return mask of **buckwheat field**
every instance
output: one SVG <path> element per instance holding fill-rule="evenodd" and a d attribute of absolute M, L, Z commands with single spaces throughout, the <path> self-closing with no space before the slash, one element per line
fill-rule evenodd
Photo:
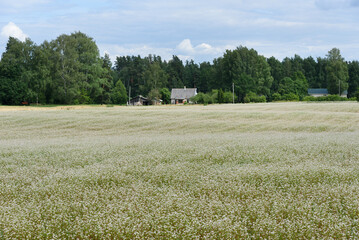
<path fill-rule="evenodd" d="M 285 103 L 194 106 L 104 107 L 10 107 L 0 106 L 0 239 L 195 239 L 302 239 L 359 238 L 359 104 L 354 102 L 339 103 Z"/>

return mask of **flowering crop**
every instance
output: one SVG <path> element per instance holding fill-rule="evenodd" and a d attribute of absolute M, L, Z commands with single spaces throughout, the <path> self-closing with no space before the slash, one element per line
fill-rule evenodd
<path fill-rule="evenodd" d="M 5 112 L 6 107 L 0 107 L 0 239 L 135 239 L 152 238 L 175 239 L 181 238 L 190 239 L 206 238 L 215 239 L 286 239 L 359 238 L 359 104 L 350 102 L 340 103 L 289 103 L 230 105 L 133 107 L 45 108 L 23 111 L 24 107 Z"/>

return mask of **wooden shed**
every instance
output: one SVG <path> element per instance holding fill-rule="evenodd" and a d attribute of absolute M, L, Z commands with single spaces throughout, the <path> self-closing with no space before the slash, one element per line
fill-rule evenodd
<path fill-rule="evenodd" d="M 149 105 L 149 100 L 141 95 L 139 95 L 135 97 L 130 99 L 128 106 L 129 105 L 136 106 Z"/>

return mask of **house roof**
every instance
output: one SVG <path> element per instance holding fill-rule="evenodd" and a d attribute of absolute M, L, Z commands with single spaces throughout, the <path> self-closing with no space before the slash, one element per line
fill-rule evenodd
<path fill-rule="evenodd" d="M 324 88 L 309 88 L 308 90 L 308 94 L 328 94 L 328 90 Z"/>
<path fill-rule="evenodd" d="M 131 98 L 130 101 L 140 99 L 147 100 L 149 100 L 141 95 L 138 95 L 138 96 Z"/>
<path fill-rule="evenodd" d="M 197 88 L 173 88 L 171 92 L 171 99 L 189 99 L 194 96 L 197 95 Z"/>
<path fill-rule="evenodd" d="M 328 90 L 324 88 L 309 88 L 308 90 L 308 94 L 321 94 L 326 95 L 328 94 Z M 348 93 L 348 91 L 346 90 L 342 92 L 342 95 L 347 95 Z"/>

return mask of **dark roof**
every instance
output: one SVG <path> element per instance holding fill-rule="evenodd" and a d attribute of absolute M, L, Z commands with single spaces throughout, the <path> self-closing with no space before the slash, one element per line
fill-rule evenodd
<path fill-rule="evenodd" d="M 173 88 L 171 92 L 171 99 L 189 99 L 197 94 L 197 88 Z"/>
<path fill-rule="evenodd" d="M 308 90 L 308 94 L 328 94 L 328 90 L 323 88 L 309 88 Z"/>
<path fill-rule="evenodd" d="M 131 98 L 130 101 L 140 99 L 147 100 L 149 100 L 141 95 L 138 95 L 138 96 Z"/>
<path fill-rule="evenodd" d="M 312 88 L 308 89 L 308 94 L 328 94 L 328 90 L 324 88 Z M 342 92 L 342 95 L 347 95 L 348 93 L 348 91 L 346 90 Z"/>

